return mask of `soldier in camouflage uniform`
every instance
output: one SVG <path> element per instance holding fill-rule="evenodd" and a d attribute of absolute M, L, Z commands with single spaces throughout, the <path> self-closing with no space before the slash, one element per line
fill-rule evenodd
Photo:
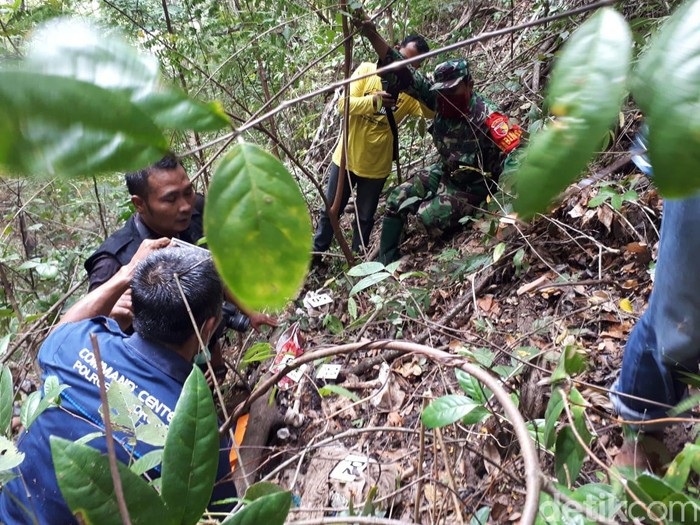
<path fill-rule="evenodd" d="M 473 90 L 473 83 L 466 60 L 449 60 L 437 66 L 432 84 L 416 71 L 408 68 L 387 75 L 390 81 L 399 83 L 404 91 L 437 112 L 430 130 L 440 158 L 423 173 L 394 189 L 387 199 L 387 208 L 382 227 L 379 260 L 386 264 L 400 258 L 399 244 L 406 216 L 414 212 L 431 235 L 439 235 L 457 226 L 461 218 L 472 213 L 494 188 L 509 155 L 519 145 L 522 131 L 517 124 L 512 124 L 496 105 Z M 385 60 L 385 64 L 396 59 L 391 52 Z"/>

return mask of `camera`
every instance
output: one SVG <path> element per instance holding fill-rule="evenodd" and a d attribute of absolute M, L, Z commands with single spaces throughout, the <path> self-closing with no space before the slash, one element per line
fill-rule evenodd
<path fill-rule="evenodd" d="M 225 301 L 222 308 L 222 322 L 226 328 L 232 329 L 241 332 L 246 332 L 250 327 L 250 320 L 248 316 L 243 313 L 233 304 Z"/>

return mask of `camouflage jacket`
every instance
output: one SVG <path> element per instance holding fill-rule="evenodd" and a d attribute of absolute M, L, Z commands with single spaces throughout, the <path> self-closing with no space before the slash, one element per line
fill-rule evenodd
<path fill-rule="evenodd" d="M 434 121 L 429 130 L 432 134 L 434 143 L 439 154 L 443 177 L 450 177 L 451 181 L 458 186 L 469 186 L 483 176 L 497 180 L 502 170 L 507 155 L 492 138 L 493 130 L 489 120 L 493 115 L 500 115 L 498 107 L 492 102 L 474 91 L 470 103 L 469 114 L 463 118 L 449 118 L 436 114 Z M 392 84 L 416 99 L 421 101 L 431 109 L 435 110 L 437 105 L 437 93 L 431 90 L 432 83 L 418 71 L 408 65 L 405 69 L 380 75 L 389 82 L 390 88 Z M 398 51 L 393 51 L 381 65 L 387 65 L 402 58 Z M 410 71 L 410 77 L 405 73 Z"/>

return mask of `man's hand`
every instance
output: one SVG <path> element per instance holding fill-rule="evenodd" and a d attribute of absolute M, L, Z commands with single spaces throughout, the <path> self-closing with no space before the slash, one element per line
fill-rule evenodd
<path fill-rule="evenodd" d="M 248 314 L 251 326 L 256 332 L 260 332 L 261 326 L 266 325 L 272 327 L 278 326 L 278 320 L 275 318 L 263 313 L 256 312 Z"/>
<path fill-rule="evenodd" d="M 76 302 L 63 316 L 59 324 L 78 321 L 98 316 L 108 316 L 122 299 L 129 288 L 131 279 L 138 262 L 154 251 L 166 247 L 171 240 L 165 238 L 153 240 L 144 240 L 130 262 L 122 268 L 106 282 Z"/>
<path fill-rule="evenodd" d="M 111 311 L 109 316 L 117 321 L 122 331 L 126 331 L 132 324 L 133 320 L 133 310 L 131 296 L 131 289 L 129 288 L 119 299 Z"/>
<path fill-rule="evenodd" d="M 381 91 L 375 93 L 373 97 L 374 99 L 375 108 L 381 109 L 383 107 L 392 109 L 396 104 L 396 99 L 389 93 L 385 91 Z"/>
<path fill-rule="evenodd" d="M 170 244 L 171 240 L 168 238 L 165 237 L 157 239 L 144 239 L 129 263 L 121 268 L 120 271 L 125 273 L 125 276 L 130 280 L 138 263 L 144 259 L 153 252 L 166 247 Z"/>

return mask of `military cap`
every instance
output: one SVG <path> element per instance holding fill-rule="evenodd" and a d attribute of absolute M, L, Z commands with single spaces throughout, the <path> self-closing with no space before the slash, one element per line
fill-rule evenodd
<path fill-rule="evenodd" d="M 430 90 L 438 90 L 449 89 L 455 86 L 463 79 L 469 78 L 469 68 L 466 60 L 462 59 L 455 59 L 441 63 L 435 68 L 434 75 L 434 83 Z"/>

